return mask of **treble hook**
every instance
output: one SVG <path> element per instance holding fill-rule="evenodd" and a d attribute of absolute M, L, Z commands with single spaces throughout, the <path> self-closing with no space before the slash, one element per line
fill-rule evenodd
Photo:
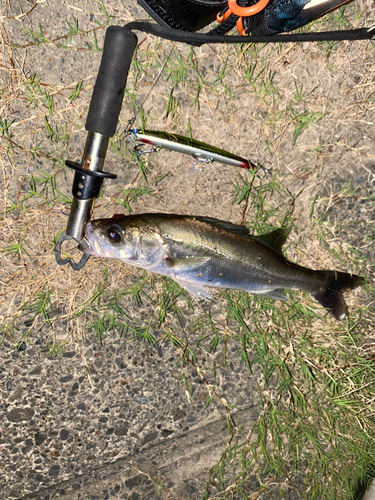
<path fill-rule="evenodd" d="M 159 152 L 161 148 L 159 147 L 161 146 L 154 146 L 150 149 L 149 150 L 145 150 L 139 149 L 145 145 L 143 144 L 135 144 L 134 148 L 133 149 L 135 150 L 136 154 L 138 157 L 142 155 L 143 154 L 149 154 L 157 152 Z"/>
<path fill-rule="evenodd" d="M 260 179 L 262 179 L 266 178 L 267 175 L 271 173 L 273 169 L 272 167 L 268 168 L 267 168 L 263 165 L 262 164 L 255 161 L 253 162 L 257 168 L 256 174 L 257 174 Z M 259 172 L 261 169 L 264 173 L 264 176 L 260 177 Z"/>
<path fill-rule="evenodd" d="M 198 157 L 201 155 L 197 154 L 192 155 L 195 159 L 196 160 L 192 166 L 192 169 L 195 171 L 203 171 L 203 169 L 195 168 L 195 165 L 201 162 L 208 164 L 214 163 L 212 162 L 215 161 L 211 158 L 207 158 L 201 157 L 203 158 Z"/>

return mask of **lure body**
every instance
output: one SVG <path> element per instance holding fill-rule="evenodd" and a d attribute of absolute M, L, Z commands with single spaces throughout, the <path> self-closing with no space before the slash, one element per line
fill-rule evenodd
<path fill-rule="evenodd" d="M 152 131 L 146 130 L 143 132 L 135 128 L 128 135 L 126 140 L 129 142 L 138 142 L 144 144 L 150 145 L 157 149 L 162 148 L 172 151 L 189 155 L 200 161 L 208 163 L 216 162 L 236 167 L 257 170 L 260 166 L 240 156 L 190 138 L 176 134 L 159 131 Z"/>

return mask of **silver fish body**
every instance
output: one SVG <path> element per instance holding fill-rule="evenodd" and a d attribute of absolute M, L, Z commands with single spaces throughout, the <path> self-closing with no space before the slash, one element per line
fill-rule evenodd
<path fill-rule="evenodd" d="M 250 235 L 246 227 L 211 218 L 164 214 L 140 214 L 95 220 L 88 223 L 86 227 L 86 239 L 91 247 L 84 252 L 97 257 L 114 258 L 155 273 L 167 276 L 174 280 L 194 296 L 209 299 L 210 294 L 206 287 L 239 289 L 258 294 L 267 294 L 276 299 L 287 299 L 279 290 L 284 289 L 301 289 L 309 292 L 338 319 L 344 319 L 347 315 L 347 306 L 342 294 L 342 290 L 355 288 L 363 283 L 363 278 L 345 273 L 334 271 L 315 271 L 298 265 L 289 261 L 282 255 L 281 248 L 290 232 L 286 228 L 281 228 L 261 236 Z"/>

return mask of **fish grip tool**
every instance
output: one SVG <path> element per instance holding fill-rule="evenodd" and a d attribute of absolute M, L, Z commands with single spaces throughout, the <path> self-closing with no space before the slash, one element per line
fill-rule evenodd
<path fill-rule="evenodd" d="M 56 262 L 60 265 L 69 264 L 75 270 L 81 269 L 90 257 L 85 253 L 77 264 L 72 258 L 61 258 L 61 246 L 63 241 L 73 239 L 79 244 L 79 248 L 84 249 L 87 245 L 84 235 L 85 225 L 89 221 L 94 201 L 100 191 L 104 178 L 116 179 L 117 175 L 103 171 L 103 168 L 109 140 L 115 133 L 123 99 L 129 67 L 137 44 L 137 36 L 126 27 L 110 26 L 106 32 L 102 57 L 88 112 L 85 128 L 88 132 L 86 143 L 81 163 L 66 160 L 66 165 L 75 171 L 72 191 L 73 197 L 68 223 L 64 232 L 59 236 L 54 251 Z"/>

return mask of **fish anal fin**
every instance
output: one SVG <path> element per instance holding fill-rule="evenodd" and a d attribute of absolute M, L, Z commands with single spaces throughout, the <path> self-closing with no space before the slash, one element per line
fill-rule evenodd
<path fill-rule="evenodd" d="M 266 293 L 271 298 L 275 300 L 289 301 L 289 297 L 288 297 L 280 291 L 282 290 L 273 290 Z"/>
<path fill-rule="evenodd" d="M 253 293 L 259 295 L 268 295 L 271 299 L 276 300 L 280 300 L 287 301 L 291 299 L 282 293 L 282 290 L 278 289 L 273 289 L 275 290 L 254 291 L 249 291 L 249 293 Z"/>

